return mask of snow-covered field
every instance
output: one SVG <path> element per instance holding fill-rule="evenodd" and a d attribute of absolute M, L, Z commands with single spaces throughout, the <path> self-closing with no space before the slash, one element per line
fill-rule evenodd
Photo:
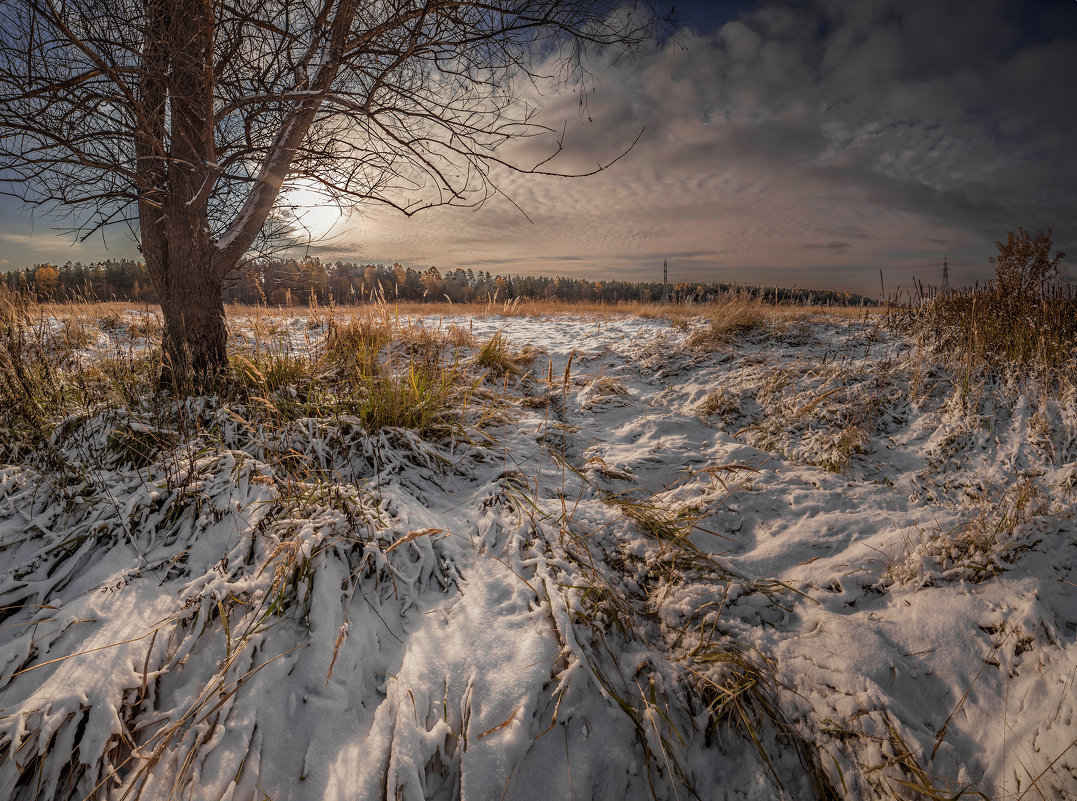
<path fill-rule="evenodd" d="M 499 418 L 465 440 L 429 442 L 404 429 L 367 433 L 348 418 L 300 418 L 273 430 L 253 428 L 235 410 L 206 401 L 188 405 L 183 430 L 161 431 L 134 413 L 107 412 L 70 420 L 54 435 L 55 455 L 0 469 L 0 798 L 378 799 L 610 799 L 938 798 L 1061 799 L 1077 797 L 1077 401 L 1070 390 L 1048 397 L 1018 382 L 982 382 L 872 321 L 818 317 L 772 323 L 710 348 L 664 321 L 633 318 L 483 317 L 421 321 L 435 331 L 454 322 L 483 342 L 499 331 L 513 349 L 535 348 L 527 373 L 485 382 Z M 116 447 L 119 430 L 156 438 L 145 452 Z M 298 318 L 280 323 L 304 341 L 319 334 Z M 282 452 L 303 468 L 283 470 Z"/>

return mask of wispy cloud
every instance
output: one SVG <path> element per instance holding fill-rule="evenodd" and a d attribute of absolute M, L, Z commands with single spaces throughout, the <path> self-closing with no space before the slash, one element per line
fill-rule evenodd
<path fill-rule="evenodd" d="M 31 234 L 4 232 L 0 234 L 0 242 L 14 246 L 17 250 L 36 255 L 63 256 L 64 260 L 70 257 L 65 255 L 65 248 L 69 248 L 71 243 L 71 237 L 61 237 L 54 234 Z"/>

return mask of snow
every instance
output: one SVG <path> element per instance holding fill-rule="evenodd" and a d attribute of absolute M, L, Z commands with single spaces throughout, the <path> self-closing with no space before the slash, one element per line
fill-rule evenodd
<path fill-rule="evenodd" d="M 23 464 L 0 468 L 0 798 L 110 798 L 141 790 L 143 798 L 593 798 L 734 799 L 811 798 L 825 780 L 841 798 L 910 798 L 929 781 L 941 798 L 966 790 L 1000 798 L 1068 799 L 1077 795 L 1077 533 L 1073 517 L 1077 476 L 1077 402 L 1071 393 L 1048 398 L 1015 379 L 968 386 L 940 361 L 873 321 L 827 318 L 772 324 L 707 353 L 665 321 L 630 318 L 449 316 L 420 321 L 431 329 L 460 323 L 481 342 L 499 331 L 514 348 L 540 348 L 530 375 L 496 384 L 510 395 L 509 419 L 469 443 L 431 443 L 402 431 L 324 436 L 333 421 L 298 420 L 277 444 L 317 455 L 320 466 L 298 484 L 275 468 L 267 444 L 209 401 L 188 410 L 212 436 L 191 437 L 144 466 L 108 456 L 109 431 L 143 425 L 136 413 L 108 411 L 64 427 L 73 433 L 55 443 L 64 467 Z M 318 336 L 303 320 L 281 320 L 297 344 Z M 760 757 L 742 722 L 750 721 L 767 756 Z M 772 701 L 777 723 L 757 714 Z"/>

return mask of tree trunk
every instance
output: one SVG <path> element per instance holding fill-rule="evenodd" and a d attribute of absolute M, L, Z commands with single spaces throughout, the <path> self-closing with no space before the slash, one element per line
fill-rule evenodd
<path fill-rule="evenodd" d="M 216 176 L 213 101 L 213 7 L 204 0 L 154 0 L 147 4 L 147 31 L 142 54 L 147 66 L 142 83 L 142 125 L 136 143 L 144 182 L 139 205 L 143 255 L 162 307 L 164 320 L 162 386 L 181 391 L 206 390 L 227 369 L 226 330 L 221 294 L 224 274 L 219 251 L 211 238 L 207 202 Z M 167 125 L 172 136 L 164 137 Z"/>
<path fill-rule="evenodd" d="M 160 298 L 164 320 L 161 385 L 175 389 L 196 390 L 207 389 L 228 370 L 227 331 L 222 300 L 222 278 L 209 252 L 185 254 L 178 263 L 174 254 L 169 270 L 168 289 Z"/>
<path fill-rule="evenodd" d="M 301 98 L 291 104 L 290 112 L 266 154 L 248 196 L 217 243 L 211 237 L 208 204 L 220 171 L 215 150 L 214 64 L 215 4 L 205 0 L 146 0 L 145 35 L 140 52 L 144 67 L 140 80 L 135 141 L 139 178 L 139 217 L 142 252 L 164 316 L 162 385 L 184 392 L 207 390 L 227 368 L 226 331 L 221 294 L 224 277 L 247 252 L 275 204 L 296 153 L 336 76 L 360 0 L 341 0 L 324 4 L 325 46 L 310 49 L 310 59 L 321 52 L 316 73 L 299 84 Z"/>

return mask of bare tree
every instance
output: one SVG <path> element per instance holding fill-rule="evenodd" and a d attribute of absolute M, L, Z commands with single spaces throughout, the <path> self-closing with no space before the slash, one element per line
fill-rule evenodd
<path fill-rule="evenodd" d="M 637 47 L 649 38 L 660 20 L 649 3 L 626 8 L 606 0 L 0 0 L 0 157 L 8 193 L 69 215 L 71 229 L 84 238 L 107 226 L 125 223 L 134 231 L 163 311 L 166 378 L 203 376 L 227 366 L 221 283 L 251 250 L 290 185 L 316 186 L 337 203 L 383 202 L 409 214 L 432 205 L 480 202 L 495 190 L 490 169 L 506 163 L 497 155 L 500 145 L 543 130 L 516 90 L 521 80 L 538 79 L 537 64 L 555 64 L 562 80 L 582 77 L 582 54 L 591 46 Z M 553 171 L 545 161 L 524 171 Z"/>

